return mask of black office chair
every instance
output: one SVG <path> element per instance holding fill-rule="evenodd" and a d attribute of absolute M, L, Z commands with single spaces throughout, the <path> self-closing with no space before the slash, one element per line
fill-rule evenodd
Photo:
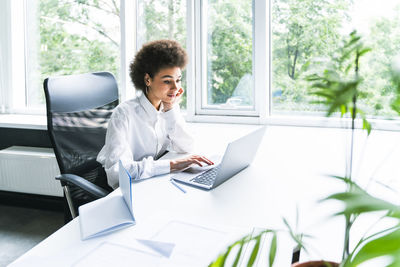
<path fill-rule="evenodd" d="M 56 179 L 60 181 L 64 191 L 65 201 L 65 218 L 66 222 L 77 216 L 79 206 L 107 195 L 113 189 L 108 186 L 105 172 L 102 166 L 96 160 L 97 155 L 105 143 L 105 138 L 108 122 L 113 110 L 119 104 L 117 83 L 113 75 L 107 72 L 98 72 L 93 73 L 46 78 L 44 82 L 44 89 L 46 98 L 48 131 L 61 174 Z"/>

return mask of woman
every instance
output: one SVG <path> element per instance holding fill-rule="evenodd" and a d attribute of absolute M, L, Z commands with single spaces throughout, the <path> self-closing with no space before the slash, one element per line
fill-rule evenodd
<path fill-rule="evenodd" d="M 181 86 L 182 70 L 187 62 L 187 56 L 185 51 L 177 42 L 169 40 L 160 40 L 145 44 L 137 54 L 130 66 L 130 76 L 135 87 L 143 92 L 140 96 L 120 104 L 114 111 L 108 126 L 105 145 L 100 152 L 97 159 L 104 167 L 107 174 L 108 184 L 113 188 L 118 188 L 118 161 L 121 160 L 133 179 L 138 180 L 150 177 L 184 169 L 193 164 L 201 165 L 214 163 L 204 157 L 195 155 L 176 160 L 156 160 L 167 150 L 172 150 L 180 153 L 191 152 L 193 148 L 193 140 L 185 129 L 185 122 L 180 113 L 179 101 L 184 91 Z"/>

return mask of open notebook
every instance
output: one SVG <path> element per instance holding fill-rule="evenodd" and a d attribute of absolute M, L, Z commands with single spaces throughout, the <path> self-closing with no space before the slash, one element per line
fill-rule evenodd
<path fill-rule="evenodd" d="M 119 182 L 120 190 L 117 194 L 113 193 L 105 197 L 86 204 L 79 207 L 79 220 L 82 240 L 101 235 L 135 224 L 135 219 L 133 215 L 132 204 L 132 200 L 131 177 L 120 161 L 119 164 Z"/>

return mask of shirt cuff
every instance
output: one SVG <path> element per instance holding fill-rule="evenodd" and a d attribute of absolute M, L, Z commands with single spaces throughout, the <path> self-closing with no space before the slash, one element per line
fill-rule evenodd
<path fill-rule="evenodd" d="M 177 120 L 180 111 L 179 107 L 173 107 L 173 108 L 169 110 L 166 112 L 162 112 L 161 115 L 167 122 L 173 122 Z"/>
<path fill-rule="evenodd" d="M 154 161 L 154 176 L 159 175 L 170 173 L 170 160 L 156 160 L 158 161 Z"/>

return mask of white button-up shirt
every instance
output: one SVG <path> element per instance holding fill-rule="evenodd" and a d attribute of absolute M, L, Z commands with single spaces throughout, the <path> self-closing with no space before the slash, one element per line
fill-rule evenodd
<path fill-rule="evenodd" d="M 108 184 L 114 189 L 118 187 L 118 162 L 120 159 L 134 181 L 170 172 L 170 160 L 155 160 L 156 157 L 167 149 L 180 153 L 189 152 L 193 151 L 193 139 L 185 129 L 185 122 L 177 105 L 172 109 L 166 112 L 157 111 L 144 94 L 140 96 L 122 103 L 116 107 L 109 122 L 107 131 L 105 144 L 97 157 L 97 161 L 101 163 L 105 169 L 107 176 Z"/>

